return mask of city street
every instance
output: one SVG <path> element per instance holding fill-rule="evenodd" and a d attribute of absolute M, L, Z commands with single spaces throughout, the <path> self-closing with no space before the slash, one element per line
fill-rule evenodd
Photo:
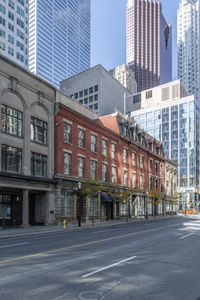
<path fill-rule="evenodd" d="M 41 299 L 56 300 L 73 299 L 90 300 L 102 299 L 109 300 L 126 299 L 135 300 L 171 300 L 175 299 L 186 300 L 195 300 L 200 299 L 200 287 L 199 283 L 200 273 L 200 220 L 196 217 L 176 217 L 171 219 L 163 219 L 123 225 L 112 227 L 82 229 L 78 231 L 55 232 L 32 236 L 7 238 L 0 240 L 0 299 L 13 300 L 37 300 Z"/>

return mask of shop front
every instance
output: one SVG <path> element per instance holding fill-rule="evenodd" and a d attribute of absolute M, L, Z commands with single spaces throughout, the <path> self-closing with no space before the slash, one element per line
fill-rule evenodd
<path fill-rule="evenodd" d="M 23 194 L 15 192 L 17 193 L 2 192 L 1 190 L 0 195 L 0 227 L 20 226 L 22 223 L 22 195 Z"/>

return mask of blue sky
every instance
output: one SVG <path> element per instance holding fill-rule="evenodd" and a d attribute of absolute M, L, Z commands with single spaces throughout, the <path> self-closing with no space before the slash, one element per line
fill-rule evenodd
<path fill-rule="evenodd" d="M 92 24 L 91 36 L 92 40 L 91 53 L 91 67 L 99 63 L 109 69 L 117 65 L 125 62 L 125 16 L 126 0 L 91 0 L 92 6 Z M 176 77 L 176 17 L 179 0 L 161 0 L 164 15 L 167 21 L 172 24 L 173 28 L 173 79 L 177 78 Z"/>

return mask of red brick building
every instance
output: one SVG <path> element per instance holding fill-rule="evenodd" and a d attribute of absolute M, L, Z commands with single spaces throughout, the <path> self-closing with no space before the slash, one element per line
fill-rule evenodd
<path fill-rule="evenodd" d="M 76 103 L 73 107 L 64 101 L 57 103 L 55 122 L 55 174 L 57 180 L 56 195 L 56 208 L 57 221 L 60 222 L 63 218 L 67 218 L 71 221 L 76 221 L 79 216 L 84 223 L 91 219 L 110 219 L 122 216 L 132 217 L 140 215 L 165 214 L 164 196 L 165 190 L 165 164 L 166 160 L 164 156 L 161 144 L 138 128 L 134 121 L 126 118 L 119 113 L 101 117 Z M 159 203 L 155 204 L 155 200 L 159 198 Z M 152 197 L 154 200 L 150 201 Z"/>

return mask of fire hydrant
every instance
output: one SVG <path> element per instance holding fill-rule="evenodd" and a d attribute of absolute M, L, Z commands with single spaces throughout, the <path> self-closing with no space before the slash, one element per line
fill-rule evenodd
<path fill-rule="evenodd" d="M 67 220 L 65 220 L 67 219 L 63 220 L 63 228 L 66 229 L 67 227 Z"/>

